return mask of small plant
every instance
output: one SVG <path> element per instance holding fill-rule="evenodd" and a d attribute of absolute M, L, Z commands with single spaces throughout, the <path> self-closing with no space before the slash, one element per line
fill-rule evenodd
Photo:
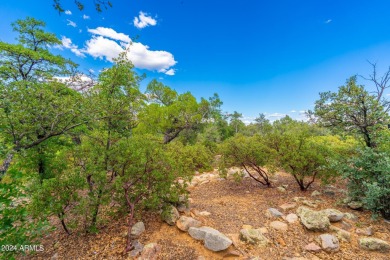
<path fill-rule="evenodd" d="M 238 183 L 242 181 L 245 175 L 245 173 L 243 171 L 239 170 L 240 171 L 235 171 L 233 174 L 233 178 L 236 183 Z"/>

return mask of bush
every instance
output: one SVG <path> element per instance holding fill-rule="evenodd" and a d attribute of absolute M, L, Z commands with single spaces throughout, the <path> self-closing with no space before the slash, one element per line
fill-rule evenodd
<path fill-rule="evenodd" d="M 327 181 L 335 176 L 335 172 L 327 167 L 330 161 L 335 155 L 335 151 L 329 143 L 332 143 L 332 139 L 325 136 L 321 136 L 321 131 L 316 127 L 302 122 L 298 122 L 286 117 L 274 123 L 272 131 L 266 135 L 266 143 L 276 152 L 276 158 L 274 162 L 276 167 L 281 168 L 292 175 L 298 184 L 301 191 L 306 191 L 317 177 L 323 181 Z"/>
<path fill-rule="evenodd" d="M 244 168 L 251 178 L 264 185 L 270 187 L 271 183 L 269 178 L 273 171 L 266 170 L 265 168 L 272 169 L 271 165 L 274 155 L 271 149 L 270 149 L 265 145 L 263 137 L 258 135 L 248 137 L 238 134 L 228 139 L 222 144 L 220 148 L 222 155 L 220 168 L 220 172 L 224 173 L 226 168 L 236 166 Z"/>
<path fill-rule="evenodd" d="M 340 163 L 336 165 L 344 177 L 348 179 L 348 184 L 349 196 L 353 199 L 362 201 L 365 207 L 373 212 L 374 216 L 380 214 L 386 219 L 390 219 L 390 156 L 387 154 L 368 147 L 363 149 L 358 150 L 357 156 L 353 157 L 345 163 Z"/>

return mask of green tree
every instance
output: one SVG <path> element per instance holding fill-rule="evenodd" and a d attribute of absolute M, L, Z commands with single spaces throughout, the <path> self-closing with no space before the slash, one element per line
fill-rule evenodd
<path fill-rule="evenodd" d="M 288 117 L 274 122 L 272 131 L 264 137 L 268 146 L 274 150 L 276 154 L 275 166 L 281 168 L 292 175 L 302 191 L 306 191 L 317 177 L 325 181 L 335 176 L 335 172 L 329 170 L 328 165 L 330 160 L 334 158 L 335 154 L 331 147 L 323 137 L 319 136 L 320 130 L 315 127 L 303 122 L 298 122 Z"/>
<path fill-rule="evenodd" d="M 146 108 L 140 116 L 143 126 L 140 131 L 148 131 L 152 133 L 163 134 L 163 143 L 166 144 L 172 141 L 185 131 L 194 130 L 198 129 L 205 121 L 209 117 L 210 111 L 210 105 L 207 100 L 203 99 L 198 103 L 196 99 L 189 91 L 183 94 L 179 94 L 175 91 L 155 80 L 154 80 L 148 84 L 146 93 L 151 103 Z"/>
<path fill-rule="evenodd" d="M 19 20 L 13 24 L 13 28 L 19 35 L 18 44 L 0 43 L 0 127 L 7 149 L 6 156 L 0 169 L 0 180 L 7 170 L 15 153 L 35 147 L 49 139 L 63 134 L 84 123 L 81 117 L 83 100 L 80 94 L 70 89 L 64 84 L 55 80 L 56 76 L 69 75 L 71 69 L 75 68 L 75 64 L 59 56 L 54 55 L 49 52 L 49 47 L 61 43 L 54 35 L 43 31 L 44 22 L 30 18 Z"/>
<path fill-rule="evenodd" d="M 172 153 L 166 146 L 151 136 L 140 135 L 119 141 L 118 146 L 115 153 L 116 163 L 113 169 L 117 174 L 115 181 L 115 193 L 119 202 L 125 202 L 125 207 L 128 214 L 128 232 L 125 253 L 132 249 L 132 244 L 131 229 L 134 223 L 136 210 L 144 208 L 150 209 L 160 209 L 167 203 L 178 202 L 180 195 L 185 192 L 182 185 L 176 182 L 176 178 L 189 176 L 187 170 L 192 168 L 188 165 L 184 165 L 182 160 L 175 160 L 177 157 L 177 153 Z"/>
<path fill-rule="evenodd" d="M 245 125 L 241 120 L 242 116 L 243 117 L 241 113 L 239 113 L 236 111 L 234 111 L 233 114 L 231 114 L 229 115 L 230 119 L 230 126 L 234 129 L 234 133 L 238 133 Z"/>
<path fill-rule="evenodd" d="M 260 134 L 264 134 L 270 131 L 270 130 L 272 126 L 270 122 L 266 117 L 265 114 L 261 113 L 260 113 L 258 117 L 255 118 L 255 123 L 254 123 L 257 127 Z"/>
<path fill-rule="evenodd" d="M 221 168 L 224 169 L 228 167 L 237 166 L 244 168 L 251 178 L 260 183 L 269 187 L 271 186 L 269 175 L 272 173 L 272 162 L 274 159 L 274 152 L 266 146 L 263 137 L 259 135 L 248 137 L 239 134 L 228 139 L 222 144 L 221 151 L 222 153 Z"/>
<path fill-rule="evenodd" d="M 388 108 L 384 109 L 383 102 L 380 101 L 383 93 L 378 91 L 377 95 L 370 94 L 362 85 L 356 85 L 356 77 L 351 77 L 347 82 L 345 86 L 341 86 L 337 93 L 329 92 L 320 93 L 320 99 L 316 101 L 314 111 L 310 111 L 309 113 L 321 126 L 328 127 L 337 131 L 346 133 L 355 134 L 362 137 L 366 146 L 369 147 L 374 147 L 377 145 L 376 138 L 377 131 L 386 127 L 389 122 Z"/>
<path fill-rule="evenodd" d="M 112 67 L 105 70 L 99 75 L 98 82 L 88 93 L 90 101 L 94 105 L 88 113 L 99 119 L 94 121 L 89 124 L 90 129 L 81 139 L 81 145 L 76 152 L 79 154 L 77 162 L 85 178 L 89 191 L 87 201 L 86 214 L 90 214 L 88 227 L 89 225 L 90 230 L 95 230 L 101 204 L 109 202 L 111 196 L 109 192 L 112 187 L 112 182 L 119 173 L 115 171 L 116 159 L 113 154 L 116 150 L 119 142 L 123 139 L 132 137 L 132 129 L 136 127 L 138 123 L 138 115 L 143 106 L 144 96 L 139 90 L 139 83 L 142 78 L 133 71 L 133 64 L 126 58 L 126 54 L 124 51 L 117 59 L 113 59 L 115 63 Z"/>
<path fill-rule="evenodd" d="M 344 178 L 348 179 L 348 185 L 349 195 L 354 200 L 363 201 L 365 208 L 370 210 L 375 214 L 381 214 L 386 219 L 390 219 L 390 177 L 389 173 L 390 169 L 390 158 L 389 153 L 387 153 L 366 147 L 362 149 L 359 149 L 356 155 L 348 158 L 347 162 L 342 161 L 333 165 L 342 175 Z"/>

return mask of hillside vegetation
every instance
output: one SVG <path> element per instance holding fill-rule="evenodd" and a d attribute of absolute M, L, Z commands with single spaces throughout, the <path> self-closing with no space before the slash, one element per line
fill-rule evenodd
<path fill-rule="evenodd" d="M 389 72 L 379 81 L 374 70 L 370 81 L 377 87 L 372 91 L 358 84 L 357 77 L 352 77 L 335 92 L 320 93 L 313 111 L 307 111 L 308 122 L 297 121 L 287 116 L 272 123 L 261 113 L 252 124 L 244 125 L 240 112 L 226 113 L 221 110 L 222 102 L 217 94 L 208 98 L 197 99 L 190 92 L 180 93 L 156 80 L 151 80 L 145 91 L 141 91 L 140 83 L 145 77 L 136 73 L 124 50 L 111 67 L 88 79 L 78 71 L 75 63 L 51 52 L 61 42 L 55 35 L 44 30 L 45 23 L 31 18 L 12 23 L 14 31 L 18 33 L 17 44 L 0 42 L 0 242 L 4 258 L 33 257 L 35 253 L 19 250 L 21 245 L 40 245 L 49 234 L 60 234 L 64 241 L 77 241 L 81 237 L 99 234 L 113 223 L 122 220 L 126 223 L 126 232 L 122 238 L 115 256 L 129 257 L 139 244 L 133 231 L 141 219 L 150 224 L 146 232 L 154 232 L 152 223 L 160 223 L 160 218 L 175 226 L 179 217 L 176 207 L 186 216 L 200 220 L 205 217 L 190 211 L 191 205 L 200 208 L 216 204 L 215 214 L 246 197 L 236 216 L 248 215 L 248 222 L 230 224 L 236 229 L 245 224 L 258 227 L 263 218 L 239 211 L 253 207 L 274 206 L 265 203 L 267 196 L 277 203 L 293 203 L 294 197 L 308 197 L 315 190 L 325 190 L 333 185 L 346 190 L 330 203 L 340 203 L 344 200 L 351 208 L 368 210 L 375 221 L 390 220 L 390 132 L 388 128 L 390 103 L 385 96 Z M 262 252 L 247 250 L 236 243 L 233 257 L 248 257 Z M 361 244 L 362 249 L 389 251 L 389 231 L 379 238 L 387 246 L 371 248 Z M 220 222 L 203 219 L 203 225 L 212 225 L 227 234 Z M 310 212 L 300 208 L 297 215 L 307 230 L 304 219 Z M 287 238 L 275 235 L 274 239 L 282 245 Z M 243 232 L 261 232 L 246 225 Z M 223 256 L 204 252 L 210 259 Z M 315 208 L 309 201 L 304 205 Z M 213 203 L 204 205 L 206 199 Z M 211 175 L 200 174 L 212 171 Z M 170 246 L 165 244 L 163 252 Z M 215 190 L 217 194 L 206 193 Z M 267 256 L 276 257 L 272 252 Z M 294 203 L 302 203 L 299 198 Z"/>

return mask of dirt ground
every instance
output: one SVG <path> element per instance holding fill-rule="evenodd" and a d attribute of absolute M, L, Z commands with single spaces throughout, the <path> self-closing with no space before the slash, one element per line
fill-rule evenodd
<path fill-rule="evenodd" d="M 322 192 L 326 188 L 318 183 L 314 183 L 308 192 L 301 192 L 292 177 L 283 173 L 278 173 L 275 177 L 273 188 L 263 187 L 250 178 L 245 178 L 242 182 L 238 183 L 231 180 L 221 180 L 217 178 L 209 182 L 190 188 L 191 211 L 209 211 L 211 215 L 197 218 L 202 221 L 203 225 L 213 227 L 233 239 L 233 245 L 225 251 L 216 253 L 208 250 L 203 246 L 201 241 L 194 240 L 186 233 L 161 221 L 158 215 L 150 213 L 143 215 L 142 220 L 145 224 L 146 230 L 141 236 L 139 241 L 144 244 L 155 242 L 162 247 L 157 259 L 183 259 L 187 260 L 196 259 L 249 259 L 254 256 L 260 259 L 355 259 L 390 259 L 390 254 L 365 251 L 359 248 L 357 241 L 359 237 L 355 232 L 356 228 L 363 228 L 371 226 L 374 232 L 374 237 L 390 242 L 390 224 L 381 220 L 372 220 L 369 211 L 356 211 L 348 208 L 341 203 L 345 195 L 343 183 L 334 184 L 333 189 L 336 195 L 328 195 L 322 194 L 314 198 L 310 194 L 315 190 Z M 350 224 L 348 230 L 351 234 L 351 242 L 340 242 L 340 248 L 338 252 L 329 254 L 322 251 L 318 253 L 309 253 L 303 248 L 309 243 L 315 241 L 318 236 L 323 233 L 308 231 L 298 222 L 290 224 L 287 231 L 276 231 L 269 227 L 269 223 L 274 220 L 266 217 L 265 212 L 270 207 L 277 208 L 286 215 L 295 212 L 300 203 L 293 209 L 284 211 L 278 207 L 286 202 L 294 202 L 293 197 L 305 197 L 309 200 L 317 202 L 318 206 L 315 210 L 330 208 L 335 208 L 345 213 L 349 212 L 354 214 L 358 217 L 358 221 L 344 220 Z M 126 225 L 126 219 L 122 218 L 109 223 L 96 235 L 75 234 L 68 237 L 61 229 L 57 222 L 57 230 L 45 237 L 43 243 L 45 250 L 35 255 L 25 256 L 20 259 L 131 259 L 122 254 L 125 243 Z M 247 246 L 238 240 L 238 235 L 242 225 L 251 225 L 255 228 L 265 227 L 269 231 L 264 235 L 272 242 L 266 247 Z M 287 184 L 286 192 L 280 192 L 276 187 Z M 341 223 L 333 224 L 341 228 Z"/>

